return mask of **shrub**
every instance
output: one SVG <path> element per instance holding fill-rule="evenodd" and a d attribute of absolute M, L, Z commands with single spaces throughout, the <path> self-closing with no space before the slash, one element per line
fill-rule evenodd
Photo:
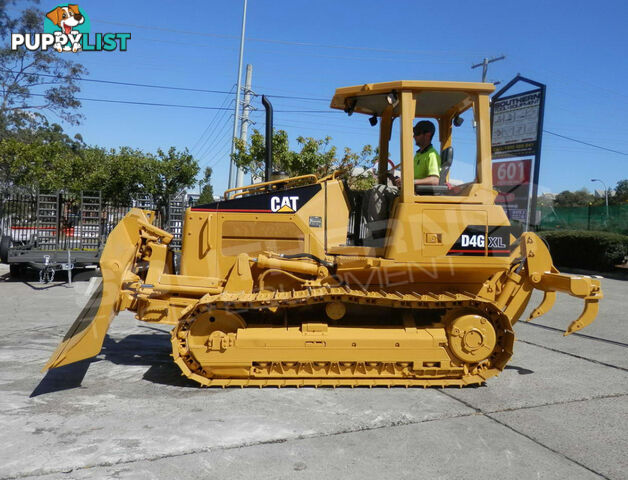
<path fill-rule="evenodd" d="M 539 235 L 547 241 L 554 263 L 558 266 L 587 269 L 598 271 L 611 271 L 615 265 L 622 264 L 628 254 L 628 236 L 614 233 L 595 231 L 564 230 L 566 231 L 553 231 L 539 232 Z"/>

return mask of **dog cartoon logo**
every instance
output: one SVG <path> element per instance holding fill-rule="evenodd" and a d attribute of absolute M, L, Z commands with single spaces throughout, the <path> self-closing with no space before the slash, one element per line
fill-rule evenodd
<path fill-rule="evenodd" d="M 105 51 L 110 52 L 115 51 L 126 52 L 128 42 L 131 38 L 131 32 L 100 32 L 90 33 L 91 29 L 90 20 L 83 9 L 76 4 L 60 4 L 45 15 L 43 22 L 43 33 L 23 33 L 11 32 L 11 50 L 15 51 L 21 48 L 31 51 L 47 51 L 50 47 L 60 52 L 100 52 Z"/>
<path fill-rule="evenodd" d="M 69 4 L 66 6 L 58 6 L 45 15 L 53 24 L 59 28 L 62 35 L 57 34 L 58 31 L 54 32 L 56 36 L 54 47 L 58 52 L 67 51 L 77 52 L 82 49 L 80 38 L 82 33 L 75 29 L 79 25 L 84 24 L 85 20 L 85 16 L 80 11 L 78 5 Z M 68 39 L 64 46 L 62 42 L 63 39 Z"/>

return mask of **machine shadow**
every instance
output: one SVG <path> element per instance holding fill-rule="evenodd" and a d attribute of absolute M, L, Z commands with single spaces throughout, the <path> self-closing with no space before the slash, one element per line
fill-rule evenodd
<path fill-rule="evenodd" d="M 22 281 L 24 284 L 33 290 L 37 291 L 41 291 L 59 287 L 63 287 L 67 285 L 66 283 L 57 283 L 41 284 L 33 282 L 27 281 Z M 46 285 L 44 286 L 38 286 L 40 285 Z"/>
<path fill-rule="evenodd" d="M 49 370 L 44 377 L 30 395 L 31 398 L 46 394 L 72 389 L 80 387 L 89 367 L 93 360 L 89 359 Z"/>
<path fill-rule="evenodd" d="M 179 368 L 171 358 L 172 349 L 169 333 L 161 330 L 149 327 L 142 327 L 153 332 L 144 334 L 132 334 L 118 341 L 113 340 L 108 334 L 105 338 L 101 354 L 104 359 L 117 365 L 148 366 L 148 370 L 143 374 L 143 379 L 153 383 L 171 386 L 197 388 L 201 386 L 184 376 Z"/>
<path fill-rule="evenodd" d="M 535 371 L 531 370 L 521 367 L 519 367 L 512 365 L 506 365 L 505 369 L 509 369 L 516 370 L 519 375 L 527 375 L 535 373 L 533 372 Z"/>
<path fill-rule="evenodd" d="M 103 343 L 103 347 L 98 359 L 88 359 L 68 365 L 49 370 L 30 395 L 31 398 L 46 394 L 80 387 L 89 367 L 93 363 L 106 360 L 118 365 L 139 366 L 149 366 L 148 370 L 143 374 L 143 379 L 156 384 L 199 389 L 200 385 L 183 376 L 181 371 L 171 358 L 171 346 L 169 333 L 150 327 L 143 327 L 153 332 L 142 334 L 132 334 L 117 342 L 107 334 Z"/>

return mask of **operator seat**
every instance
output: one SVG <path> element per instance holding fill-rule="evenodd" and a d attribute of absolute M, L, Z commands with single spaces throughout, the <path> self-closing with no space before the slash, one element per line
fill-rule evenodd
<path fill-rule="evenodd" d="M 393 204 L 399 193 L 399 188 L 378 184 L 363 194 L 361 215 L 365 223 L 364 236 L 362 240 L 362 245 L 372 247 L 383 247 L 385 244 L 388 221 L 392 210 Z"/>

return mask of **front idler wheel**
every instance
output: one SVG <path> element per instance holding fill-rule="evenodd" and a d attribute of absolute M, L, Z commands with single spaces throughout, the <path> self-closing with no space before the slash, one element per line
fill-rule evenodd
<path fill-rule="evenodd" d="M 497 337 L 495 329 L 489 320 L 479 312 L 471 311 L 452 312 L 449 316 L 447 330 L 449 342 L 449 346 L 453 354 L 459 359 L 468 363 L 480 363 L 489 357 L 495 348 L 497 343 Z"/>

